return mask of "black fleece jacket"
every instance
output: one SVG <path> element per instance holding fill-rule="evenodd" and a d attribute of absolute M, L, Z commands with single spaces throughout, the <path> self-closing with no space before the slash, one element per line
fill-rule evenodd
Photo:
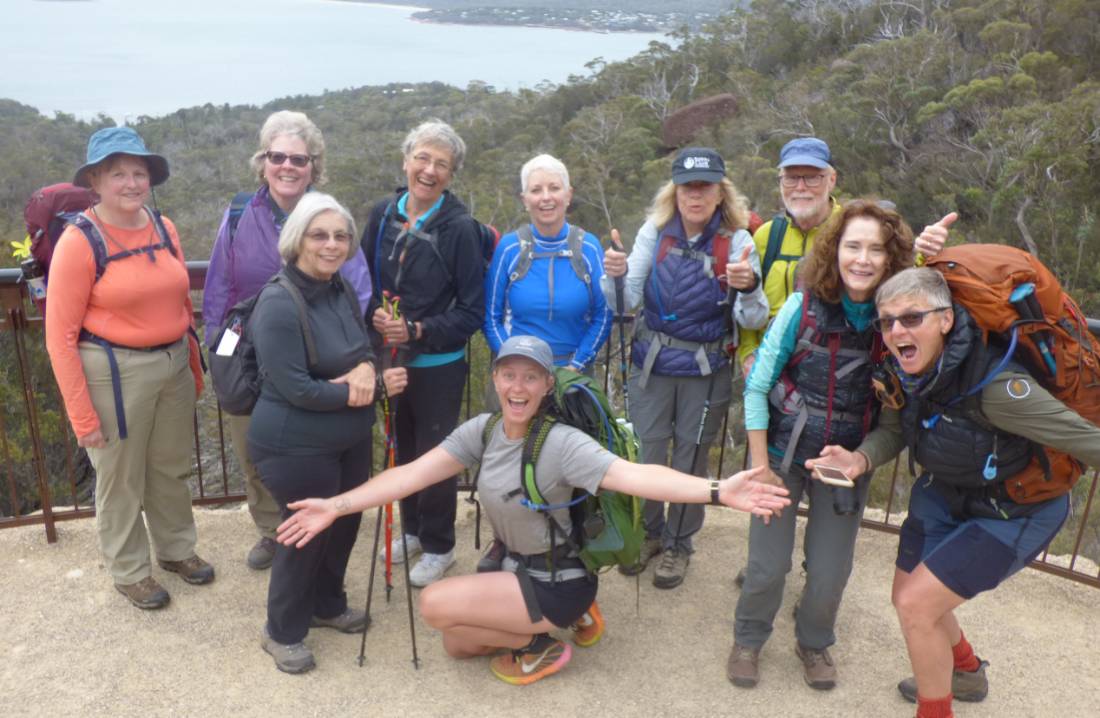
<path fill-rule="evenodd" d="M 418 233 L 404 231 L 405 217 L 397 211 L 397 201 L 407 189 L 399 188 L 392 197 L 379 202 L 372 208 L 361 242 L 372 276 L 373 294 L 367 317 L 372 339 L 377 348 L 381 342 L 369 320 L 381 303 L 383 289 L 400 298 L 400 312 L 405 318 L 423 323 L 422 339 L 409 343 L 410 356 L 426 353 L 444 353 L 462 349 L 467 341 L 484 323 L 484 261 L 477 226 L 464 204 L 448 191 L 444 193 L 443 203 L 428 219 Z"/>

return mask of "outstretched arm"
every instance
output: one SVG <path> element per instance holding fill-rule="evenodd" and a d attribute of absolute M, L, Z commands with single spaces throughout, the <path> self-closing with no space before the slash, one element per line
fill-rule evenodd
<path fill-rule="evenodd" d="M 359 512 L 403 498 L 426 487 L 450 477 L 466 468 L 441 447 L 436 447 L 411 463 L 389 469 L 352 490 L 328 499 L 306 499 L 288 504 L 288 508 L 297 511 L 277 528 L 277 540 L 285 545 L 300 548 L 342 516 Z"/>
<path fill-rule="evenodd" d="M 600 487 L 649 499 L 679 503 L 709 503 L 711 499 L 710 481 L 685 474 L 663 466 L 652 464 L 636 464 L 620 459 L 612 463 L 603 477 Z M 755 480 L 763 474 L 764 466 L 736 473 L 730 477 L 719 481 L 719 501 L 729 507 L 768 518 L 790 504 L 787 488 L 765 483 Z"/>

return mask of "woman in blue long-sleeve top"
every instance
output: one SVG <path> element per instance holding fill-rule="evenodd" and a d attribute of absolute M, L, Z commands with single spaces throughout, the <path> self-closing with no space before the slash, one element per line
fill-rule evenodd
<path fill-rule="evenodd" d="M 610 332 L 612 314 L 599 287 L 599 280 L 603 273 L 603 249 L 595 236 L 566 221 L 566 212 L 572 198 L 568 170 L 561 161 L 545 153 L 529 160 L 521 170 L 521 198 L 530 216 L 530 223 L 504 236 L 495 252 L 485 280 L 486 312 L 484 332 L 492 351 L 496 353 L 504 341 L 514 335 L 538 336 L 551 346 L 556 364 L 582 372 L 590 369 L 597 353 Z"/>

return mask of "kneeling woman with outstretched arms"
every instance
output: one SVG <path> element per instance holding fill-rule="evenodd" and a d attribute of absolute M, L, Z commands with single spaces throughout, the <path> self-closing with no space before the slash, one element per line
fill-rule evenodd
<path fill-rule="evenodd" d="M 494 532 L 511 550 L 503 571 L 446 578 L 424 589 L 419 605 L 426 623 L 442 632 L 445 650 L 454 657 L 483 656 L 504 648 L 512 651 L 493 657 L 490 668 L 501 681 L 524 685 L 559 671 L 570 659 L 572 648 L 548 635 L 553 629 L 571 627 L 577 645 L 593 645 L 604 628 L 596 603 L 597 580 L 572 551 L 553 558 L 553 566 L 547 565 L 552 541 L 545 516 L 522 505 L 518 479 L 526 433 L 539 416 L 554 388 L 552 351 L 543 340 L 528 336 L 514 336 L 505 341 L 493 366 L 493 382 L 504 413 L 483 441 L 490 415 L 484 414 L 459 426 L 441 444 L 413 462 L 389 470 L 356 489 L 328 499 L 308 499 L 288 505 L 297 511 L 279 527 L 278 540 L 287 545 L 304 546 L 340 516 L 357 513 L 412 493 L 480 463 L 479 491 Z M 593 493 L 603 488 L 656 500 L 697 503 L 716 502 L 767 518 L 789 504 L 786 489 L 752 481 L 763 469 L 744 471 L 722 481 L 696 480 L 660 465 L 634 465 L 614 455 L 580 430 L 558 424 L 548 435 L 536 463 L 540 491 L 550 506 L 569 501 L 575 487 Z M 567 535 L 573 529 L 567 508 L 553 514 Z M 533 580 L 521 582 L 522 573 Z"/>

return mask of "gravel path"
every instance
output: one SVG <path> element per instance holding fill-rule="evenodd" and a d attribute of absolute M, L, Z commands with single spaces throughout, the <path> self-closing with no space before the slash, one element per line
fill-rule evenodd
<path fill-rule="evenodd" d="M 307 638 L 319 667 L 305 676 L 284 676 L 258 647 L 268 574 L 248 571 L 242 558 L 255 538 L 245 510 L 196 510 L 202 555 L 216 565 L 219 578 L 209 587 L 192 587 L 156 568 L 155 575 L 174 597 L 167 610 L 137 611 L 115 592 L 98 559 L 93 521 L 62 522 L 59 543 L 47 546 L 41 527 L 0 530 L 0 567 L 6 588 L 0 595 L 6 658 L 0 666 L 1 713 L 6 716 L 321 716 L 364 715 L 449 716 L 515 713 L 521 695 L 523 716 L 814 716 L 912 716 L 914 712 L 893 687 L 909 668 L 888 595 L 896 537 L 870 531 L 860 533 L 855 571 L 842 608 L 834 654 L 842 677 L 838 689 L 824 694 L 805 687 L 793 649 L 792 604 L 803 581 L 793 574 L 773 638 L 762 654 L 762 682 L 754 691 L 729 685 L 723 672 L 731 641 L 734 573 L 744 560 L 748 524 L 745 515 L 711 508 L 685 585 L 671 591 L 657 591 L 644 574 L 636 610 L 636 583 L 615 573 L 604 575 L 599 599 L 609 626 L 603 641 L 591 649 L 576 649 L 571 665 L 560 675 L 526 688 L 513 688 L 490 677 L 486 659 L 451 660 L 443 652 L 438 636 L 418 620 L 417 635 L 422 664 L 418 672 L 411 665 L 402 578 L 389 604 L 377 600 L 367 644 L 367 664 L 356 666 L 359 638 L 317 629 Z M 965 630 L 981 656 L 990 661 L 991 694 L 983 704 L 956 706 L 958 718 L 1018 716 L 1094 716 L 1100 714 L 1100 623 L 1098 591 L 1028 569 L 990 596 L 981 597 L 960 612 Z M 374 514 L 370 512 L 349 570 L 349 593 L 356 605 L 364 601 Z M 460 503 L 458 572 L 474 570 L 472 512 Z"/>

